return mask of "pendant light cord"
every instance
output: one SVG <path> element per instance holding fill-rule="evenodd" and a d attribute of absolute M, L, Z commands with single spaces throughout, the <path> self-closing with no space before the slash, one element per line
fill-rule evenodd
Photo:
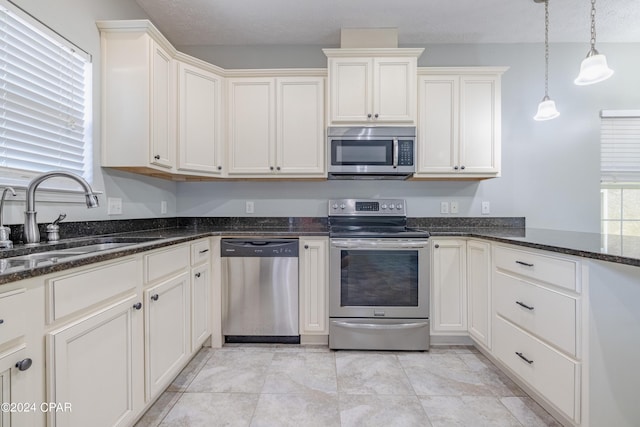
<path fill-rule="evenodd" d="M 595 3 L 596 5 L 596 0 L 591 0 L 591 37 L 590 41 L 591 47 L 591 51 L 595 51 L 596 35 L 596 25 L 595 20 L 596 12 Z"/>
<path fill-rule="evenodd" d="M 549 23 L 549 1 L 545 0 L 545 60 L 545 99 L 548 99 L 548 79 L 549 57 L 549 41 L 548 37 Z M 592 35 L 594 30 L 592 25 Z M 592 0 L 593 3 L 596 0 Z"/>

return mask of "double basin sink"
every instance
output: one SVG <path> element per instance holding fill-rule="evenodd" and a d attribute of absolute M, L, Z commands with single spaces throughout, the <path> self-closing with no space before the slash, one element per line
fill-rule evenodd
<path fill-rule="evenodd" d="M 65 243 L 64 248 L 57 248 L 9 257 L 0 259 L 0 274 L 9 270 L 40 267 L 53 264 L 73 258 L 93 255 L 99 252 L 135 246 L 164 239 L 163 237 L 104 237 Z"/>

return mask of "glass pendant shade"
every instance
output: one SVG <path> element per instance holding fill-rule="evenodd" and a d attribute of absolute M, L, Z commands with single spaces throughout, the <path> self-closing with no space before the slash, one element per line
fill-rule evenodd
<path fill-rule="evenodd" d="M 588 85 L 597 83 L 606 80 L 614 74 L 613 70 L 609 68 L 605 56 L 601 54 L 599 54 L 597 50 L 592 49 L 587 56 L 581 63 L 580 72 L 578 76 L 573 82 L 577 85 Z"/>
<path fill-rule="evenodd" d="M 560 115 L 556 108 L 555 102 L 546 95 L 539 104 L 538 107 L 537 113 L 534 117 L 534 120 L 539 121 L 550 120 L 555 118 Z"/>

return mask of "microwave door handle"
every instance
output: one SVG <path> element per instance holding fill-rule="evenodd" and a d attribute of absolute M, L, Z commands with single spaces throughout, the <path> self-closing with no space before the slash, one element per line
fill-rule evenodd
<path fill-rule="evenodd" d="M 399 153 L 398 140 L 397 138 L 393 138 L 393 168 L 397 168 L 398 164 L 398 157 Z"/>

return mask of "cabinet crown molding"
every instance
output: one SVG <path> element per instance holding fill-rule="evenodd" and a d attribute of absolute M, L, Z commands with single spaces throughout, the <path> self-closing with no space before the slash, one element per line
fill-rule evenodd
<path fill-rule="evenodd" d="M 323 49 L 323 51 L 327 57 L 410 57 L 412 56 L 417 58 L 421 56 L 425 49 L 423 48 L 332 48 L 328 49 Z"/>
<path fill-rule="evenodd" d="M 501 75 L 509 69 L 509 66 L 464 66 L 460 67 L 417 67 L 417 75 L 434 75 L 447 74 L 466 75 L 464 74 L 473 75 L 485 74 L 490 75 Z"/>

